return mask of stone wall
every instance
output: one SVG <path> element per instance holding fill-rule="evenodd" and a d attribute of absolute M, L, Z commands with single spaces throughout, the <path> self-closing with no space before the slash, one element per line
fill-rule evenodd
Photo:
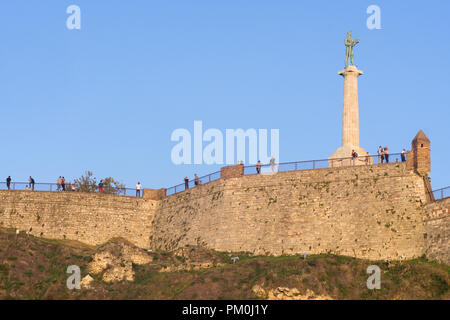
<path fill-rule="evenodd" d="M 114 237 L 121 236 L 141 247 L 148 247 L 148 241 L 151 231 L 151 224 L 155 210 L 157 206 L 157 201 L 145 200 L 139 198 L 93 193 L 63 192 L 15 191 L 0 191 L 0 226 L 11 228 L 17 228 L 23 231 L 31 230 L 31 234 L 48 238 L 78 240 L 88 244 L 95 245 L 103 243 Z"/>
<path fill-rule="evenodd" d="M 150 244 L 153 248 L 171 250 L 190 244 L 200 244 L 222 251 L 245 251 L 257 254 L 271 254 L 320 253 L 329 252 L 372 259 L 387 259 L 410 258 L 422 255 L 425 245 L 425 232 L 422 206 L 427 201 L 423 178 L 407 168 L 405 163 L 285 172 L 268 175 L 248 175 L 238 178 L 221 179 L 171 196 L 161 201 L 158 212 L 153 221 L 153 229 Z"/>
<path fill-rule="evenodd" d="M 425 206 L 425 227 L 427 240 L 426 244 L 425 253 L 428 258 L 433 260 L 437 260 L 450 265 L 450 198 L 446 198 L 429 204 Z"/>
<path fill-rule="evenodd" d="M 244 166 L 243 164 L 239 164 L 237 165 L 222 167 L 221 170 L 221 178 L 227 179 L 230 178 L 236 178 L 244 175 Z"/>
<path fill-rule="evenodd" d="M 126 197 L 95 193 L 11 191 L 0 191 L 0 225 L 25 231 L 30 230 L 33 235 L 59 239 L 72 239 L 95 245 L 103 243 L 114 237 L 121 236 L 144 248 L 172 250 L 188 245 L 202 245 L 219 251 L 248 252 L 259 254 L 333 253 L 371 259 L 392 259 L 417 257 L 426 252 L 429 257 L 448 262 L 448 199 L 427 204 L 426 188 L 423 177 L 407 167 L 406 163 L 387 164 L 285 172 L 273 174 L 247 175 L 236 178 L 228 177 L 195 187 L 159 200 Z"/>

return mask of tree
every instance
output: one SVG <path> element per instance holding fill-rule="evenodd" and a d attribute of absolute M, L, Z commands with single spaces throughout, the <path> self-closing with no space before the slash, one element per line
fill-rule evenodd
<path fill-rule="evenodd" d="M 94 192 L 98 191 L 98 184 L 97 179 L 91 171 L 86 171 L 80 178 L 74 179 L 74 184 L 76 188 L 76 191 L 83 192 Z M 107 177 L 103 179 L 103 192 L 110 194 L 119 194 L 124 193 L 125 185 L 122 184 L 115 180 L 111 177 Z"/>
<path fill-rule="evenodd" d="M 103 179 L 104 189 L 104 193 L 117 194 L 125 193 L 125 185 L 120 183 L 112 178 L 113 177 L 108 177 Z"/>

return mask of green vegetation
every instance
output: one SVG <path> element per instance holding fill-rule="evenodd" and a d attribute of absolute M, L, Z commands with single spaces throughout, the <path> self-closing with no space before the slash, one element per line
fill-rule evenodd
<path fill-rule="evenodd" d="M 280 287 L 297 288 L 302 295 L 311 290 L 317 295 L 328 296 L 334 299 L 450 299 L 450 266 L 431 261 L 424 257 L 407 261 L 371 261 L 329 254 L 303 256 L 299 255 L 284 255 L 280 256 L 256 255 L 246 252 L 230 253 L 218 252 L 195 246 L 181 254 L 156 251 L 152 253 L 153 262 L 145 265 L 132 264 L 136 279 L 132 282 L 105 283 L 101 279 L 101 275 L 93 275 L 93 290 L 77 290 L 71 291 L 66 288 L 67 275 L 66 270 L 69 265 L 79 265 L 83 276 L 87 275 L 86 268 L 97 248 L 73 241 L 40 239 L 22 234 L 15 238 L 13 230 L 0 229 L 0 295 L 0 299 L 259 299 L 251 289 L 257 284 L 267 291 Z M 381 290 L 370 290 L 366 288 L 367 267 L 374 264 L 382 269 L 381 282 Z M 163 267 L 175 268 L 193 261 L 212 262 L 212 267 L 195 270 L 189 268 L 169 270 L 161 273 Z M 235 264 L 230 261 L 235 256 L 239 257 Z M 31 250 L 35 255 L 29 256 Z"/>
<path fill-rule="evenodd" d="M 98 183 L 96 178 L 91 171 L 86 171 L 85 175 L 75 179 L 72 184 L 76 186 L 76 191 L 87 192 L 94 192 L 98 191 Z M 103 192 L 109 194 L 119 194 L 124 193 L 125 185 L 118 182 L 111 177 L 102 178 L 103 182 Z"/>

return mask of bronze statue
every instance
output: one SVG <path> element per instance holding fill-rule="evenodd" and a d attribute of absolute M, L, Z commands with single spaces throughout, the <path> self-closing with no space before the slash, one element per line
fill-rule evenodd
<path fill-rule="evenodd" d="M 348 34 L 347 38 L 345 40 L 346 52 L 345 67 L 346 69 L 348 65 L 348 61 L 350 58 L 351 65 L 354 65 L 353 52 L 353 48 L 355 45 L 359 43 L 359 39 L 356 36 L 355 40 L 352 40 L 351 35 L 352 35 L 352 31 L 349 31 Z"/>

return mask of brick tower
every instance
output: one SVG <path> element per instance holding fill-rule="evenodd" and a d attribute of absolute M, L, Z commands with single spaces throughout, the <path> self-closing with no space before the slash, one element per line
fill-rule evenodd
<path fill-rule="evenodd" d="M 414 170 L 422 176 L 428 176 L 431 170 L 431 164 L 430 155 L 431 151 L 430 146 L 430 141 L 423 131 L 421 129 L 415 137 L 412 142 L 412 150 L 408 152 L 407 167 Z"/>

